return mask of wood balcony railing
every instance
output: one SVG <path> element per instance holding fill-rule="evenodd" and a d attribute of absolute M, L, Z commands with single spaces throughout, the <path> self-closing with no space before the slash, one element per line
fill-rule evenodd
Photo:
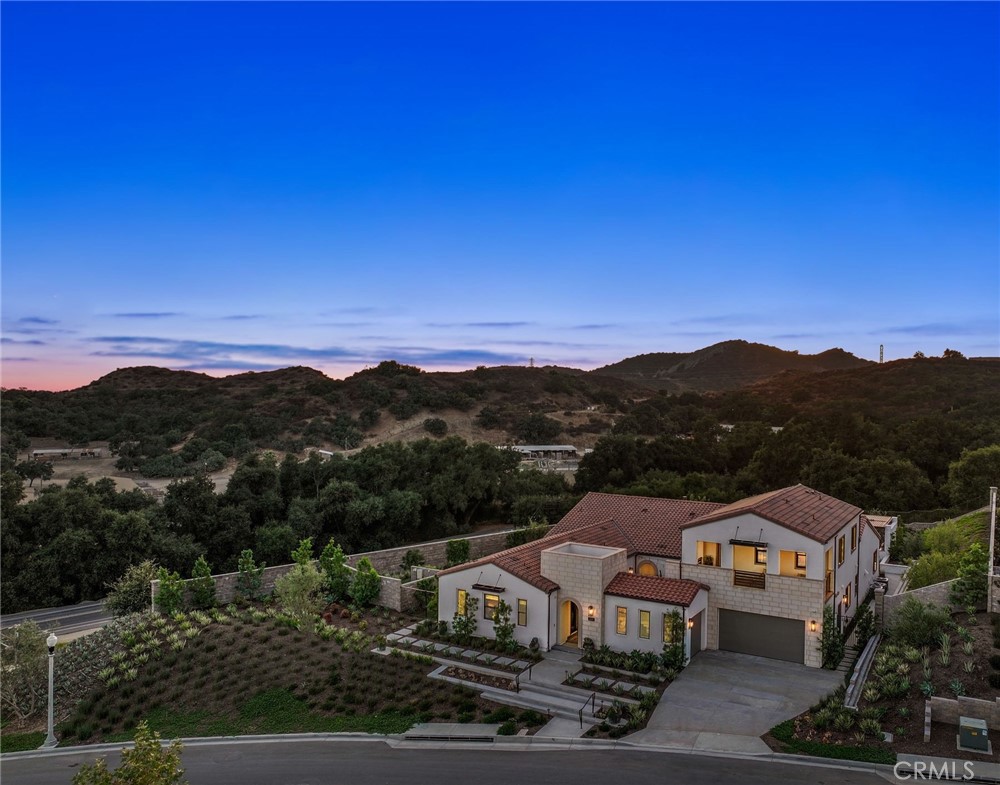
<path fill-rule="evenodd" d="M 762 589 L 766 589 L 766 574 L 761 572 L 754 572 L 738 570 L 734 570 L 733 575 L 733 585 L 747 588 Z"/>

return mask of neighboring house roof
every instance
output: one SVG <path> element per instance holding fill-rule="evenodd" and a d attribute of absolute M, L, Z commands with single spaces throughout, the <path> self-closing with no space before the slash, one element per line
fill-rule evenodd
<path fill-rule="evenodd" d="M 642 576 L 620 571 L 611 581 L 605 590 L 604 594 L 685 607 L 690 606 L 700 590 L 710 588 L 693 580 L 664 578 L 652 576 Z"/>
<path fill-rule="evenodd" d="M 893 520 L 893 516 L 867 514 L 865 516 L 868 520 L 876 529 L 885 527 L 891 524 Z"/>
<path fill-rule="evenodd" d="M 680 525 L 726 506 L 719 503 L 590 492 L 553 527 L 546 538 L 585 528 L 600 522 L 615 521 L 633 545 L 629 549 L 630 555 L 637 553 L 677 559 L 681 557 Z"/>
<path fill-rule="evenodd" d="M 880 519 L 891 520 L 886 516 L 873 516 L 862 513 L 860 517 L 862 526 L 868 526 L 878 538 L 880 543 L 884 544 L 885 536 L 885 523 L 880 524 L 876 524 L 874 519 Z"/>
<path fill-rule="evenodd" d="M 753 514 L 825 544 L 843 527 L 862 512 L 860 508 L 800 484 L 794 486 L 747 498 L 719 508 L 692 521 L 682 524 L 680 528 L 685 529 L 743 514 Z"/>
<path fill-rule="evenodd" d="M 448 574 L 492 565 L 548 593 L 557 590 L 560 585 L 541 575 L 541 551 L 569 542 L 574 542 L 611 547 L 624 548 L 631 553 L 632 545 L 620 526 L 612 521 L 605 521 L 561 534 L 550 533 L 543 538 L 441 571 L 438 575 Z"/>

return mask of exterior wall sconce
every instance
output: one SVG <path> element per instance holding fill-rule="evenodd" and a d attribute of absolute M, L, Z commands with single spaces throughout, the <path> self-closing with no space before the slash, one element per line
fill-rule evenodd
<path fill-rule="evenodd" d="M 593 605 L 589 605 L 587 613 L 589 621 L 594 621 L 596 617 L 596 610 Z"/>
<path fill-rule="evenodd" d="M 688 619 L 687 624 L 688 629 L 693 629 L 694 625 L 694 621 L 693 618 L 689 618 L 691 619 Z"/>
<path fill-rule="evenodd" d="M 843 605 L 847 606 L 849 602 L 849 598 L 847 594 L 844 594 L 842 599 Z"/>
<path fill-rule="evenodd" d="M 634 567 L 629 566 L 627 570 L 628 573 L 630 574 L 634 574 Z"/>
<path fill-rule="evenodd" d="M 810 631 L 812 632 L 816 632 L 817 628 L 817 623 L 815 620 L 811 620 L 810 623 Z"/>

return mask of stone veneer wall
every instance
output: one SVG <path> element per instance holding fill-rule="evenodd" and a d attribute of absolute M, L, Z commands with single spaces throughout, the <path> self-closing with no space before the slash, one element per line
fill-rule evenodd
<path fill-rule="evenodd" d="M 579 633 L 581 645 L 585 638 L 591 638 L 597 646 L 604 644 L 602 611 L 603 607 L 603 589 L 618 572 L 627 570 L 627 554 L 623 548 L 603 557 L 546 551 L 541 552 L 541 574 L 559 585 L 558 595 L 560 614 L 562 602 L 570 599 L 579 605 Z M 594 621 L 587 619 L 587 607 L 593 605 L 597 612 Z"/>
<path fill-rule="evenodd" d="M 886 595 L 883 600 L 883 624 L 890 625 L 895 612 L 908 598 L 912 597 L 926 604 L 930 603 L 949 610 L 951 609 L 950 594 L 951 588 L 956 579 L 892 595 Z"/>
<path fill-rule="evenodd" d="M 985 720 L 989 729 L 1000 730 L 1000 696 L 993 701 L 963 697 L 954 699 L 932 696 L 929 700 L 931 708 L 932 721 L 958 725 L 960 716 Z"/>
<path fill-rule="evenodd" d="M 733 570 L 703 565 L 682 564 L 682 578 L 696 581 L 709 585 L 707 617 L 707 649 L 719 649 L 719 608 L 801 620 L 805 627 L 805 642 L 804 663 L 812 667 L 822 667 L 822 658 L 820 650 L 824 599 L 823 581 L 767 574 L 765 590 L 733 586 Z M 811 633 L 808 624 L 812 619 L 817 622 L 817 630 Z"/>

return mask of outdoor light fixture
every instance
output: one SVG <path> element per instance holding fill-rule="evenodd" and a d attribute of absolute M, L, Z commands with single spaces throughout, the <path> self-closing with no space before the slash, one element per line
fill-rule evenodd
<path fill-rule="evenodd" d="M 58 742 L 54 735 L 53 688 L 53 678 L 54 656 L 55 649 L 58 639 L 54 633 L 50 633 L 45 641 L 48 648 L 49 661 L 48 674 L 48 730 L 46 738 L 42 745 L 42 749 L 54 748 Z"/>
<path fill-rule="evenodd" d="M 596 617 L 596 611 L 593 605 L 588 605 L 588 620 L 594 621 Z"/>
<path fill-rule="evenodd" d="M 817 628 L 817 623 L 815 620 L 811 620 L 810 623 L 810 630 L 811 632 L 815 632 Z"/>
<path fill-rule="evenodd" d="M 847 594 L 844 594 L 842 599 L 845 606 L 849 604 L 849 598 Z"/>
<path fill-rule="evenodd" d="M 688 619 L 687 624 L 688 629 L 693 629 L 694 623 L 693 617 L 692 619 Z"/>

